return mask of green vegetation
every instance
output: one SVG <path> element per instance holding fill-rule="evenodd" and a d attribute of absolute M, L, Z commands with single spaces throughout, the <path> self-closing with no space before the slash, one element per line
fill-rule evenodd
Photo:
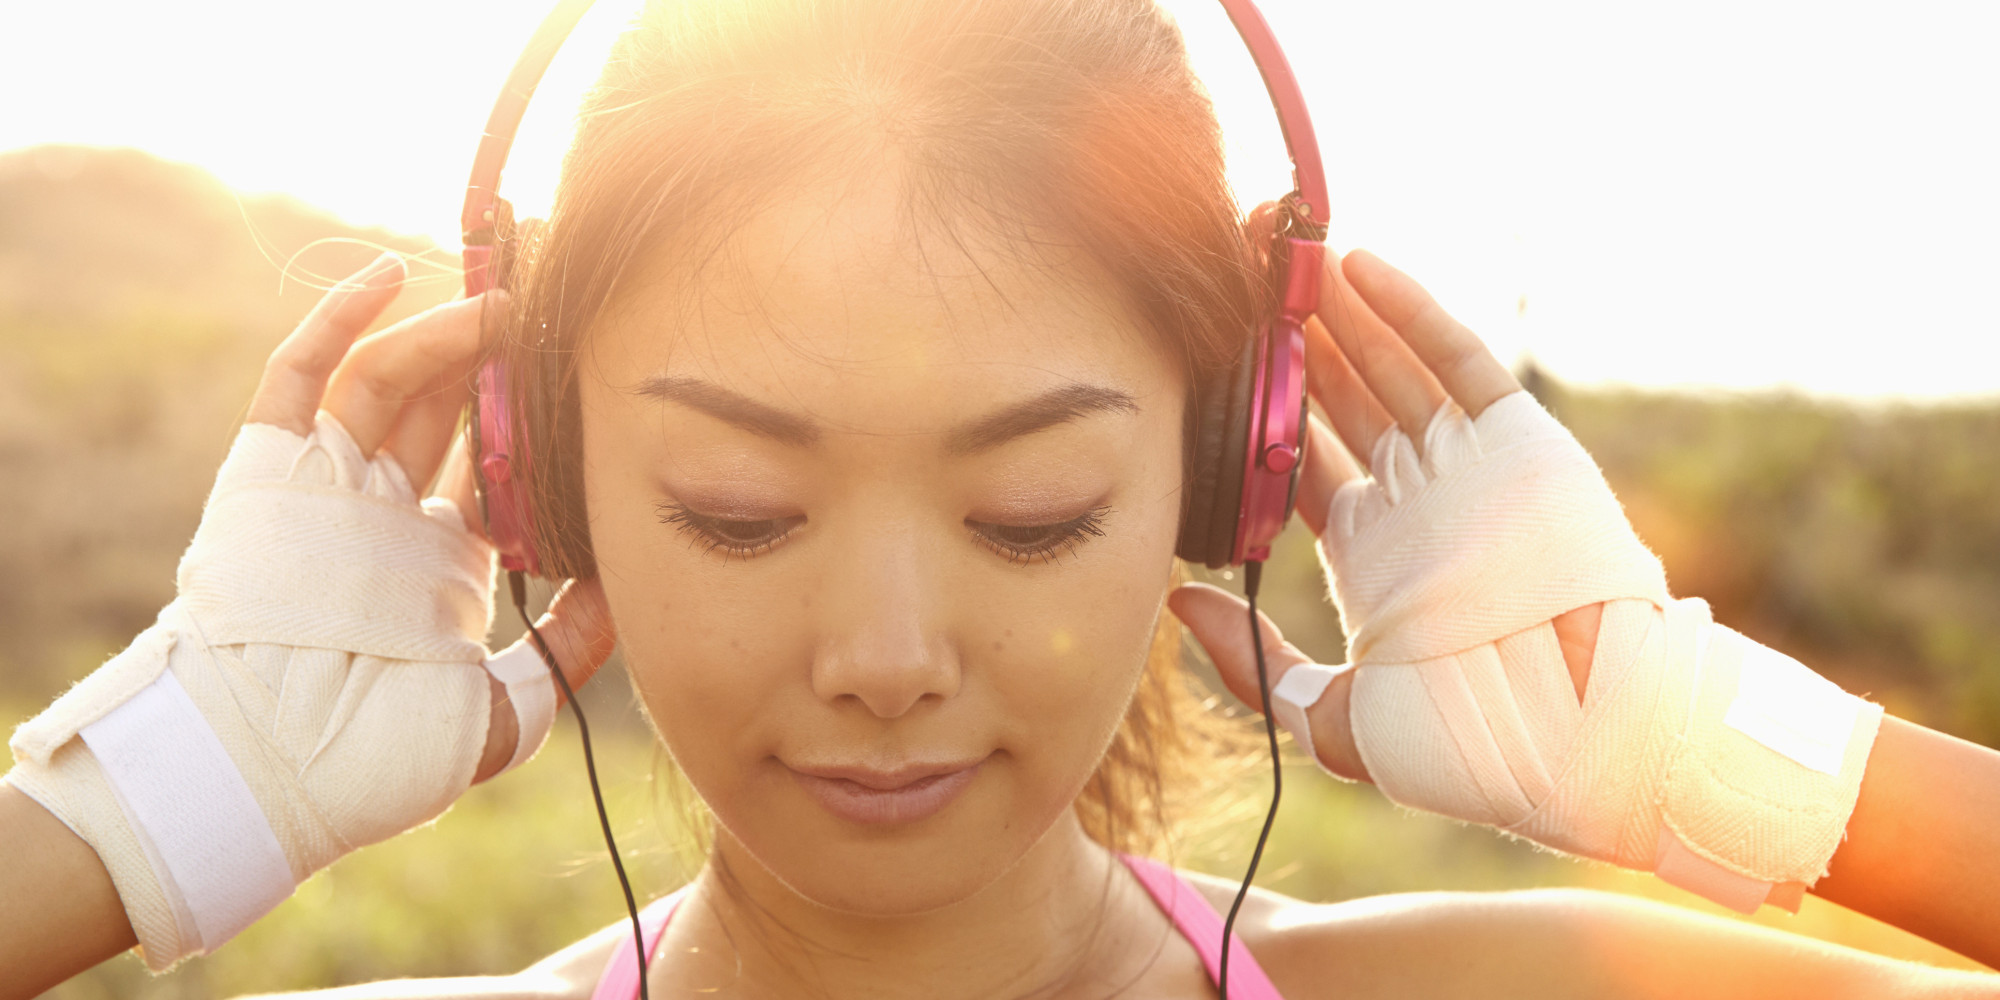
<path fill-rule="evenodd" d="M 127 642 L 172 595 L 174 567 L 264 357 L 318 295 L 313 288 L 360 266 L 383 244 L 447 264 L 432 248 L 382 232 L 360 232 L 284 199 L 239 199 L 200 172 L 123 151 L 44 149 L 0 156 L 0 524 L 0 724 L 22 720 Z M 1907 717 L 1991 745 L 2000 739 L 2000 404 L 1861 407 L 1788 396 L 1699 397 L 1570 389 L 1536 378 L 1537 389 L 1599 459 L 1647 541 L 1665 558 L 1676 590 L 1709 598 L 1720 620 L 1787 651 Z M 435 825 L 344 859 L 222 952 L 155 980 L 130 956 L 112 961 L 50 994 L 63 1000 L 105 997 L 205 998 L 405 976 L 509 972 L 620 916 L 620 902 L 596 830 L 573 728 L 564 721 L 540 758 L 522 772 L 475 790 Z M 1401 813 L 1370 790 L 1295 767 L 1263 884 L 1313 900 L 1395 891 L 1588 885 L 1715 910 L 1650 878 L 1569 861 L 1447 820 Z M 616 821 L 644 895 L 664 893 L 691 870 L 682 818 L 662 788 L 665 766 L 617 670 L 586 693 Z M 1343 643 L 1308 537 L 1294 529 L 1268 571 L 1266 605 L 1302 648 L 1332 663 Z M 1758 921 L 1905 957 L 1963 966 L 1963 958 L 1811 899 L 1799 918 L 1767 912 Z M 1225 874 L 1239 873 L 1255 829 L 1247 822 L 1214 828 L 1184 847 L 1180 863 Z M 421 272 L 397 318 L 452 295 L 447 271 Z"/>

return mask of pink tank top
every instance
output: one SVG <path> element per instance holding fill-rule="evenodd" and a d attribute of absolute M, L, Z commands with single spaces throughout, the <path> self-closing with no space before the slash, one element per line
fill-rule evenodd
<path fill-rule="evenodd" d="M 1218 980 L 1223 920 L 1202 894 L 1171 869 L 1157 861 L 1130 855 L 1119 856 L 1200 957 L 1212 982 Z M 622 935 L 592 996 L 592 1000 L 635 1000 L 638 996 L 638 965 L 635 960 L 633 938 Z M 1231 941 L 1231 996 L 1237 1000 L 1283 1000 L 1280 995 L 1238 936 Z M 679 890 L 647 906 L 639 916 L 649 960 L 657 957 L 660 940 L 683 894 Z"/>

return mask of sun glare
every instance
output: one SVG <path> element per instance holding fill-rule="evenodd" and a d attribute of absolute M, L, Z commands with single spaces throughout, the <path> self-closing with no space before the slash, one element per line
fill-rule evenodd
<path fill-rule="evenodd" d="M 2000 7 L 1970 0 L 1867 9 L 1762 0 L 1655 8 L 1561 0 L 1352 4 L 1315 0 L 1264 0 L 1310 100 L 1333 187 L 1332 244 L 1371 247 L 1424 281 L 1510 360 L 1529 356 L 1562 378 L 1647 384 L 1788 385 L 1842 394 L 1938 396 L 2000 391 L 2000 243 L 1988 235 L 2000 227 L 2000 134 L 1993 129 L 2000 65 L 1985 49 L 2000 32 Z M 53 141 L 132 146 L 206 167 L 240 190 L 286 192 L 352 221 L 423 234 L 455 247 L 457 207 L 480 124 L 505 73 L 550 0 L 356 0 L 336 6 L 235 2 L 11 5 L 0 17 L 0 85 L 15 96 L 0 122 L 0 149 Z M 1214 0 L 1168 0 L 1225 125 L 1232 181 L 1247 205 L 1283 192 L 1287 180 L 1277 128 L 1251 63 Z M 601 0 L 558 59 L 525 122 L 504 188 L 525 214 L 545 211 L 579 99 L 637 0 Z"/>

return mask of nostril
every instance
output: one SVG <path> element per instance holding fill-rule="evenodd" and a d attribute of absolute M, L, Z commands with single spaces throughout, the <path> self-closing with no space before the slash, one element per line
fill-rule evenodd
<path fill-rule="evenodd" d="M 959 691 L 960 673 L 957 655 L 943 642 L 931 642 L 884 649 L 887 644 L 858 644 L 827 649 L 814 661 L 812 682 L 815 693 L 829 704 L 857 703 L 878 719 L 898 718 L 925 704 L 940 704 Z"/>

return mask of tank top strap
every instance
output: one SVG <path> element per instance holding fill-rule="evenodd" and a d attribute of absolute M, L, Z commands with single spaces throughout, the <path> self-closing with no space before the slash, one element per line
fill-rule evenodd
<path fill-rule="evenodd" d="M 1182 935 L 1195 949 L 1213 982 L 1219 983 L 1223 918 L 1201 893 L 1169 867 L 1151 859 L 1120 853 L 1120 857 Z M 1239 937 L 1232 937 L 1230 944 L 1230 997 L 1234 1000 L 1282 1000 L 1281 995 Z"/>
<path fill-rule="evenodd" d="M 635 1000 L 639 995 L 639 971 L 633 936 L 627 933 L 618 935 L 617 943 L 591 996 L 593 1000 Z M 639 920 L 649 963 L 657 959 L 659 946 L 667 926 L 685 892 L 685 887 L 653 902 L 640 911 Z"/>

